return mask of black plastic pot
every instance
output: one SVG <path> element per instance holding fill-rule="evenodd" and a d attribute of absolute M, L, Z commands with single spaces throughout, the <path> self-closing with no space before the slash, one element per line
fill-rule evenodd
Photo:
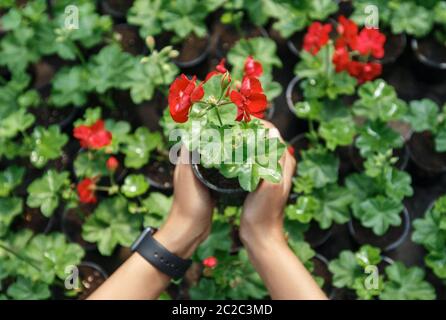
<path fill-rule="evenodd" d="M 386 37 L 386 41 L 384 46 L 384 50 L 385 54 L 383 58 L 379 60 L 382 65 L 383 63 L 384 69 L 388 66 L 396 62 L 403 53 L 407 45 L 407 38 L 406 34 L 402 33 L 394 35 L 390 32 L 385 32 Z"/>
<path fill-rule="evenodd" d="M 326 294 L 329 299 L 331 299 L 333 294 L 333 288 L 331 284 L 332 282 L 332 275 L 328 268 L 328 264 L 329 264 L 328 260 L 322 255 L 317 253 L 313 258 L 312 260 L 314 265 L 313 275 L 318 276 L 324 279 L 324 284 L 322 288 L 323 290 Z"/>
<path fill-rule="evenodd" d="M 286 95 L 286 99 L 289 110 L 294 114 L 296 114 L 295 107 L 294 109 L 295 104 L 303 99 L 303 95 L 300 91 L 299 83 L 301 79 L 297 76 L 295 76 L 290 82 L 287 87 L 285 95 Z"/>
<path fill-rule="evenodd" d="M 390 227 L 386 234 L 382 236 L 375 235 L 371 229 L 363 227 L 360 223 L 356 218 L 352 217 L 348 224 L 349 233 L 358 245 L 371 244 L 369 245 L 375 246 L 386 252 L 391 251 L 395 249 L 401 245 L 406 239 L 409 233 L 411 225 L 411 221 L 410 214 L 405 206 L 402 213 L 402 224 L 397 227 Z"/>
<path fill-rule="evenodd" d="M 82 293 L 78 297 L 79 300 L 83 300 L 87 298 L 91 294 L 101 285 L 105 282 L 108 277 L 107 273 L 102 267 L 97 264 L 93 262 L 87 261 L 79 263 L 78 268 L 79 272 L 79 276 L 83 289 Z"/>
<path fill-rule="evenodd" d="M 270 102 L 267 107 L 264 118 L 267 120 L 271 120 L 274 116 L 276 107 L 274 102 Z"/>
<path fill-rule="evenodd" d="M 49 107 L 48 106 L 42 107 L 43 106 L 36 108 L 30 108 L 29 110 L 36 118 L 36 122 L 41 125 L 47 127 L 54 124 L 59 126 L 63 131 L 71 126 L 79 114 L 81 109 L 82 108 L 68 106 L 63 108 Z"/>
<path fill-rule="evenodd" d="M 438 179 L 439 175 L 446 172 L 446 152 L 439 153 L 435 151 L 435 142 L 431 132 L 425 131 L 420 133 L 414 132 L 408 142 L 408 148 L 411 161 L 410 170 L 411 175 L 415 183 L 421 185 L 430 184 Z"/>
<path fill-rule="evenodd" d="M 211 48 L 211 39 L 208 33 L 204 38 L 199 38 L 194 35 L 191 35 L 187 38 L 181 41 L 180 44 L 173 46 L 179 51 L 179 55 L 174 61 L 177 66 L 181 68 L 190 68 L 195 67 L 199 65 L 206 60 L 209 55 Z M 198 53 L 192 56 L 188 56 L 188 53 L 193 49 L 199 47 Z"/>
<path fill-rule="evenodd" d="M 119 41 L 124 51 L 136 56 L 137 55 L 143 54 L 147 52 L 147 48 L 143 40 L 139 35 L 138 30 L 136 27 L 130 25 L 125 23 L 121 23 L 113 26 L 113 31 L 121 36 L 120 37 Z"/>
<path fill-rule="evenodd" d="M 172 163 L 171 164 L 168 158 L 163 161 L 152 159 L 149 163 L 141 169 L 151 187 L 158 189 L 159 191 L 163 191 L 168 193 L 173 190 L 173 178 L 175 167 Z"/>
<path fill-rule="evenodd" d="M 446 46 L 442 45 L 435 40 L 433 36 L 430 36 L 422 39 L 417 39 L 413 38 L 411 42 L 411 47 L 417 63 L 414 63 L 414 70 L 417 77 L 427 83 L 436 84 L 434 83 L 446 82 Z"/>
<path fill-rule="evenodd" d="M 92 251 L 96 249 L 96 244 L 85 241 L 82 237 L 82 226 L 84 222 L 83 219 L 92 214 L 94 210 L 94 206 L 90 205 L 81 205 L 77 208 L 73 208 L 64 210 L 61 220 L 61 230 L 71 242 L 79 244 L 83 248 L 87 251 Z"/>
<path fill-rule="evenodd" d="M 316 221 L 312 220 L 314 221 L 311 221 L 309 229 L 304 233 L 305 241 L 308 242 L 311 246 L 313 248 L 317 248 L 323 245 L 329 240 L 332 235 L 332 227 L 331 227 L 327 229 L 321 229 Z"/>
<path fill-rule="evenodd" d="M 135 0 L 101 0 L 100 5 L 102 13 L 112 16 L 114 18 L 119 21 L 125 20 L 128 11 L 132 5 L 134 1 Z"/>
<path fill-rule="evenodd" d="M 52 216 L 50 218 L 44 217 L 39 208 L 32 208 L 25 206 L 24 212 L 15 220 L 12 226 L 12 229 L 15 230 L 29 229 L 36 233 L 42 233 L 47 234 L 52 230 L 56 223 L 57 218 L 61 209 L 60 207 L 56 209 Z"/>
<path fill-rule="evenodd" d="M 294 33 L 287 42 L 287 46 L 291 53 L 295 55 L 297 57 L 299 57 L 301 48 L 302 48 L 303 44 L 303 40 L 305 33 L 305 31 L 301 31 Z"/>

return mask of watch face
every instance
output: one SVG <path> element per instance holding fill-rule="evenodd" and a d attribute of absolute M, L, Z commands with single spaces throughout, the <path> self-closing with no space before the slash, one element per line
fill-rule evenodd
<path fill-rule="evenodd" d="M 150 236 L 153 232 L 153 230 L 151 227 L 147 227 L 135 241 L 132 245 L 131 248 L 132 252 L 136 251 L 141 242 L 145 239 L 146 235 L 150 234 Z"/>

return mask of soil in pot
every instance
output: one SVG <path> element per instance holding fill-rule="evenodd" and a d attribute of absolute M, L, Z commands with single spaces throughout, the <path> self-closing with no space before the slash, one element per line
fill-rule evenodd
<path fill-rule="evenodd" d="M 78 297 L 79 300 L 84 300 L 105 282 L 108 276 L 106 272 L 102 268 L 96 264 L 91 262 L 83 262 L 78 266 L 79 274 L 79 278 L 81 283 L 80 286 L 82 287 L 80 295 Z"/>
<path fill-rule="evenodd" d="M 113 31 L 119 35 L 119 41 L 124 51 L 136 56 L 144 52 L 146 47 L 144 42 L 141 38 L 138 33 L 138 29 L 130 25 L 126 24 L 118 24 L 113 27 Z"/>
<path fill-rule="evenodd" d="M 188 68 L 196 66 L 205 60 L 209 53 L 210 49 L 210 37 L 208 36 L 201 38 L 195 35 L 196 34 L 191 34 L 185 39 L 174 45 L 174 48 L 179 51 L 179 55 L 174 61 L 178 66 L 184 68 Z"/>
<path fill-rule="evenodd" d="M 39 89 L 47 87 L 50 83 L 56 72 L 56 68 L 48 62 L 44 60 L 41 60 L 32 66 L 30 72 L 32 74 L 33 82 L 33 88 Z"/>
<path fill-rule="evenodd" d="M 67 237 L 70 241 L 78 244 L 87 250 L 93 250 L 96 248 L 96 244 L 85 241 L 82 237 L 82 226 L 88 216 L 92 214 L 94 210 L 94 205 L 80 204 L 78 207 L 67 209 L 64 212 L 62 217 L 61 226 L 62 231 Z"/>
<path fill-rule="evenodd" d="M 175 166 L 167 159 L 152 159 L 149 164 L 143 167 L 141 172 L 145 175 L 151 187 L 164 191 L 171 191 L 173 188 L 173 177 Z"/>
<path fill-rule="evenodd" d="M 428 184 L 438 178 L 438 174 L 446 172 L 446 152 L 439 153 L 435 151 L 435 142 L 433 136 L 429 131 L 419 133 L 414 131 L 408 143 L 410 157 L 412 161 L 411 169 L 410 171 L 415 183 L 422 184 Z"/>
<path fill-rule="evenodd" d="M 125 19 L 127 12 L 133 4 L 134 0 L 102 0 L 101 3 L 101 8 L 103 13 L 106 14 L 110 15 L 115 18 L 120 18 Z"/>
<path fill-rule="evenodd" d="M 332 275 L 328 268 L 328 260 L 323 256 L 319 254 L 317 254 L 313 257 L 312 261 L 314 266 L 313 273 L 314 276 L 321 277 L 324 281 L 324 283 L 322 288 L 323 290 L 329 298 L 331 297 L 333 288 L 332 287 L 331 282 L 332 284 Z"/>
<path fill-rule="evenodd" d="M 417 63 L 414 64 L 414 69 L 416 76 L 426 83 L 437 83 L 446 81 L 446 46 L 436 41 L 435 37 L 432 35 L 422 39 L 413 39 L 411 44 Z"/>
<path fill-rule="evenodd" d="M 57 209 L 50 218 L 45 217 L 41 212 L 39 208 L 31 208 L 25 205 L 24 211 L 21 216 L 16 219 L 13 224 L 11 229 L 16 230 L 29 229 L 37 233 L 49 233 L 53 226 L 55 222 L 55 218 L 57 214 Z"/>
<path fill-rule="evenodd" d="M 313 249 L 322 246 L 330 238 L 332 234 L 332 230 L 331 228 L 327 229 L 321 229 L 316 221 L 310 221 L 310 225 L 309 229 L 305 232 L 304 238 L 305 236 L 305 241 L 309 243 Z"/>
<path fill-rule="evenodd" d="M 257 37 L 268 37 L 268 32 L 262 27 L 255 26 L 248 23 L 244 23 L 239 30 L 235 27 L 236 26 L 219 23 L 215 26 L 217 40 L 216 47 L 216 55 L 220 58 L 226 57 L 229 51 L 239 40 L 243 38 L 247 39 Z"/>
<path fill-rule="evenodd" d="M 379 61 L 384 65 L 384 70 L 386 73 L 388 67 L 392 64 L 396 62 L 398 58 L 402 55 L 406 47 L 407 42 L 407 38 L 404 33 L 398 34 L 394 34 L 387 30 L 385 30 L 384 33 L 386 37 L 386 41 L 384 47 L 385 56 Z"/>
<path fill-rule="evenodd" d="M 401 215 L 402 222 L 400 226 L 395 227 L 391 226 L 385 234 L 381 236 L 377 236 L 372 230 L 373 229 L 363 227 L 357 219 L 353 218 L 350 220 L 348 225 L 350 234 L 356 242 L 360 245 L 368 244 L 379 248 L 383 251 L 390 251 L 396 249 L 407 237 L 409 233 L 410 229 L 410 222 L 411 224 L 409 213 L 405 207 Z"/>
<path fill-rule="evenodd" d="M 45 106 L 40 106 L 36 108 L 30 108 L 29 110 L 35 117 L 37 123 L 46 127 L 55 124 L 60 126 L 62 130 L 67 129 L 73 122 L 76 118 L 80 111 L 80 108 L 70 106 L 62 108 L 53 107 Z"/>

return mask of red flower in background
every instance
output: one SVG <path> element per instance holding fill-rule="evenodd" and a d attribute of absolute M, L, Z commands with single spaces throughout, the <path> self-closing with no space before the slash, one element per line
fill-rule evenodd
<path fill-rule="evenodd" d="M 260 62 L 254 60 L 252 56 L 248 56 L 248 57 L 245 61 L 244 69 L 245 75 L 245 76 L 252 77 L 256 77 L 256 78 L 261 76 L 263 72 L 263 68 Z"/>
<path fill-rule="evenodd" d="M 168 98 L 170 113 L 174 121 L 179 123 L 183 123 L 187 121 L 188 117 L 189 111 L 193 103 L 199 101 L 204 95 L 204 91 L 201 85 L 196 86 L 196 76 L 189 80 L 183 73 L 180 77 L 176 78 L 174 82 L 170 86 Z"/>
<path fill-rule="evenodd" d="M 108 170 L 113 172 L 117 169 L 119 165 L 119 161 L 113 156 L 112 156 L 107 160 L 106 165 L 106 166 Z"/>
<path fill-rule="evenodd" d="M 367 81 L 370 81 L 374 79 L 380 75 L 382 71 L 382 65 L 378 63 L 373 62 L 365 63 L 355 61 L 351 61 L 348 67 L 348 70 L 349 74 L 357 79 L 359 83 L 363 83 Z"/>
<path fill-rule="evenodd" d="M 218 262 L 217 258 L 213 256 L 212 256 L 205 258 L 202 262 L 205 267 L 210 268 L 215 268 L 217 266 Z"/>
<path fill-rule="evenodd" d="M 96 203 L 97 199 L 95 193 L 95 182 L 94 180 L 89 178 L 84 178 L 77 186 L 77 190 L 80 202 L 85 203 Z"/>
<path fill-rule="evenodd" d="M 348 67 L 351 61 L 350 57 L 349 52 L 346 47 L 342 46 L 335 49 L 335 50 L 332 61 L 334 62 L 336 72 L 341 72 L 345 70 L 348 70 Z"/>
<path fill-rule="evenodd" d="M 73 133 L 75 138 L 79 140 L 82 147 L 92 149 L 100 149 L 111 144 L 112 140 L 112 136 L 111 132 L 110 132 L 105 129 L 104 120 L 99 120 L 91 126 L 82 125 L 75 127 Z"/>
<path fill-rule="evenodd" d="M 355 22 L 342 16 L 340 16 L 338 20 L 337 31 L 337 32 L 340 37 L 336 40 L 336 47 L 343 47 L 347 45 L 351 48 L 355 48 L 356 47 L 358 32 L 358 27 Z"/>
<path fill-rule="evenodd" d="M 309 27 L 307 32 L 304 38 L 303 48 L 307 51 L 314 55 L 318 53 L 322 46 L 324 46 L 329 40 L 329 35 L 332 30 L 332 24 L 322 24 L 319 22 L 313 22 Z"/>
<path fill-rule="evenodd" d="M 251 120 L 251 115 L 252 115 L 258 118 L 263 118 L 265 111 L 267 107 L 267 100 L 262 88 L 260 81 L 256 78 L 250 77 L 244 77 L 241 85 L 240 92 L 233 90 L 230 94 L 230 98 L 232 102 L 236 105 L 238 109 L 236 121 L 240 121 L 243 119 L 247 122 Z"/>
<path fill-rule="evenodd" d="M 383 58 L 384 54 L 384 46 L 386 39 L 385 35 L 381 33 L 375 29 L 369 29 L 365 28 L 361 30 L 358 36 L 356 45 L 353 49 L 357 50 L 361 55 L 367 55 L 371 54 L 374 57 L 378 59 Z"/>

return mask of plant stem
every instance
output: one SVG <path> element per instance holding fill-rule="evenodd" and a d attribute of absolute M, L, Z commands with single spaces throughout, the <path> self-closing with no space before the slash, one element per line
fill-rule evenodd
<path fill-rule="evenodd" d="M 12 249 L 0 243 L 0 248 L 13 255 L 19 259 L 23 261 L 31 266 L 40 272 L 41 271 L 39 267 L 37 266 L 27 258 L 24 257 L 16 252 Z"/>
<path fill-rule="evenodd" d="M 81 52 L 76 44 L 73 44 L 73 47 L 75 51 L 75 53 L 78 58 L 81 62 L 82 65 L 85 65 L 86 63 L 85 57 L 83 56 L 82 52 Z"/>
<path fill-rule="evenodd" d="M 223 126 L 223 123 L 221 119 L 220 112 L 219 114 L 218 106 L 215 106 L 215 108 L 218 120 L 219 120 L 220 126 Z"/>

